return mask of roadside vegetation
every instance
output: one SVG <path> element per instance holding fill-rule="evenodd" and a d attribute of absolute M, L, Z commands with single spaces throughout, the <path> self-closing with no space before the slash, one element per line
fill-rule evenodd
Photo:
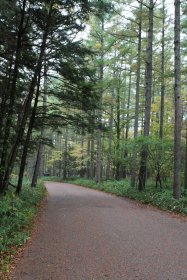
<path fill-rule="evenodd" d="M 24 244 L 29 240 L 33 226 L 35 218 L 39 211 L 42 202 L 47 193 L 45 188 L 43 182 L 39 182 L 36 188 L 31 189 L 29 180 L 24 180 L 24 187 L 22 193 L 18 197 L 15 193 L 15 189 L 9 189 L 6 195 L 0 197 L 0 279 L 5 279 L 6 275 L 9 271 L 10 267 L 10 263 L 15 255 Z"/>

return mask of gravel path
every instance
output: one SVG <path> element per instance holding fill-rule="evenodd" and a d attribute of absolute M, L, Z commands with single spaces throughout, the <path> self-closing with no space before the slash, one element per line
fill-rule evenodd
<path fill-rule="evenodd" d="M 12 274 L 11 279 L 24 280 L 101 280 L 105 279 L 116 280 L 187 280 L 187 223 L 185 219 L 176 218 L 166 213 L 147 207 L 143 207 L 127 199 L 120 198 L 97 191 L 69 184 L 46 182 L 49 193 L 47 206 L 42 216 L 37 233 L 30 245 L 25 250 Z"/>

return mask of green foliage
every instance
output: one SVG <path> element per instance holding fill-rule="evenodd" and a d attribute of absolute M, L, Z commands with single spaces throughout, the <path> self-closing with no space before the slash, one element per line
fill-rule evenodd
<path fill-rule="evenodd" d="M 46 194 L 46 189 L 41 181 L 36 188 L 32 189 L 30 188 L 29 181 L 25 181 L 23 190 L 20 196 L 16 196 L 12 190 L 9 190 L 8 193 L 0 198 L 0 267 L 3 272 L 8 272 L 8 266 L 13 256 L 21 245 L 25 244 L 29 238 L 33 222 L 38 210 L 39 205 Z"/>
<path fill-rule="evenodd" d="M 185 193 L 183 195 L 178 201 L 172 197 L 172 188 L 160 189 L 159 190 L 155 188 L 153 182 L 151 182 L 149 187 L 144 192 L 140 192 L 136 189 L 131 189 L 129 180 L 113 181 L 106 181 L 99 184 L 92 180 L 81 179 L 77 179 L 70 182 L 74 183 L 74 184 L 96 189 L 124 197 L 127 197 L 134 200 L 140 201 L 141 203 L 148 204 L 155 206 L 163 210 L 167 210 L 185 215 L 187 215 L 187 197 Z"/>
<path fill-rule="evenodd" d="M 40 180 L 42 181 L 46 181 L 59 182 L 63 182 L 63 178 L 62 177 L 50 176 L 43 176 L 45 177 L 41 177 Z"/>
<path fill-rule="evenodd" d="M 161 139 L 155 136 L 145 137 L 140 136 L 136 139 L 129 139 L 124 145 L 124 146 L 121 145 L 123 149 L 126 149 L 128 155 L 129 156 L 124 159 L 129 170 L 131 170 L 131 165 L 132 161 L 131 154 L 132 156 L 134 150 L 136 150 L 138 156 L 137 159 L 137 173 L 138 171 L 140 162 L 140 158 L 142 147 L 145 146 L 148 151 L 149 156 L 147 161 L 148 169 L 150 173 L 156 181 L 159 175 L 161 182 L 161 186 L 166 180 L 166 179 L 171 177 L 172 176 L 173 168 L 173 140 L 169 138 Z"/>

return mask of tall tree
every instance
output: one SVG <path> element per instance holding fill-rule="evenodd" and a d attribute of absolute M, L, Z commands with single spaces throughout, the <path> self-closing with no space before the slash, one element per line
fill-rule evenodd
<path fill-rule="evenodd" d="M 175 12 L 174 41 L 175 65 L 175 85 L 174 89 L 175 109 L 175 116 L 174 137 L 174 169 L 173 190 L 173 194 L 174 198 L 179 199 L 180 195 L 180 162 L 181 156 L 180 152 L 181 142 L 181 124 L 182 120 L 181 115 L 181 68 L 180 47 L 180 0 L 175 0 Z"/>
<path fill-rule="evenodd" d="M 135 140 L 138 136 L 138 128 L 139 112 L 139 108 L 140 90 L 140 72 L 141 62 L 142 44 L 142 1 L 140 4 L 140 10 L 139 14 L 140 14 L 138 25 L 138 45 L 137 50 L 138 54 L 137 61 L 136 80 L 136 88 L 135 107 L 134 128 L 134 138 Z M 134 149 L 132 159 L 131 179 L 131 187 L 133 188 L 135 187 L 136 177 L 136 162 L 137 154 L 136 149 Z"/>
<path fill-rule="evenodd" d="M 163 136 L 163 132 L 164 116 L 164 106 L 165 88 L 165 0 L 163 0 L 163 4 L 162 27 L 162 47 L 161 64 L 161 102 L 160 123 L 159 136 L 162 140 Z"/>
<path fill-rule="evenodd" d="M 153 12 L 154 8 L 154 4 L 153 0 L 149 0 L 149 8 L 148 6 L 149 12 L 149 23 L 148 38 L 147 53 L 146 66 L 145 87 L 145 107 L 144 126 L 144 130 L 143 134 L 145 138 L 149 136 L 150 124 L 151 103 L 152 91 L 152 68 L 153 44 L 153 17 L 154 13 Z M 145 187 L 147 172 L 147 161 L 148 155 L 147 146 L 143 145 L 141 153 L 141 161 L 139 175 L 139 191 L 143 191 Z"/>

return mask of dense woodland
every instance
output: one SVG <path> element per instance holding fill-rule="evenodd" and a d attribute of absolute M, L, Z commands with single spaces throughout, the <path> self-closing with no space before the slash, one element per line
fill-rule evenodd
<path fill-rule="evenodd" d="M 98 183 L 103 180 L 116 180 L 127 179 L 132 188 L 138 188 L 141 192 L 150 186 L 148 182 L 153 181 L 156 189 L 165 188 L 168 183 L 173 190 L 173 197 L 179 199 L 187 188 L 187 44 L 187 6 L 186 1 L 148 0 L 113 0 L 92 1 L 80 0 L 73 1 L 53 0 L 22 0 L 18 1 L 1 0 L 0 21 L 0 193 L 5 193 L 8 188 L 16 187 L 17 194 L 21 192 L 24 176 L 30 176 L 33 188 L 36 184 L 38 176 L 58 176 L 64 179 L 81 177 L 94 179 Z"/>

